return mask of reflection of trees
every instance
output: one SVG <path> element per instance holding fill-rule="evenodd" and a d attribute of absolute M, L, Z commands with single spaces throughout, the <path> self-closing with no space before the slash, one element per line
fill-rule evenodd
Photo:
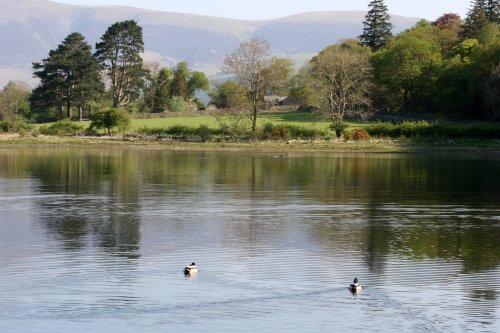
<path fill-rule="evenodd" d="M 417 155 L 336 155 L 320 153 L 303 154 L 298 152 L 276 157 L 272 154 L 240 152 L 181 152 L 158 150 L 98 149 L 94 150 L 69 148 L 60 150 L 12 150 L 0 152 L 0 176 L 14 178 L 30 175 L 39 182 L 37 192 L 68 195 L 61 197 L 48 197 L 39 202 L 40 218 L 51 232 L 69 247 L 84 246 L 85 237 L 97 237 L 102 247 L 133 256 L 139 251 L 140 223 L 138 216 L 141 193 L 154 192 L 147 210 L 156 205 L 162 207 L 179 198 L 196 201 L 210 197 L 214 188 L 235 199 L 247 200 L 250 209 L 247 224 L 237 223 L 231 229 L 223 231 L 235 239 L 249 238 L 254 242 L 259 242 L 271 236 L 269 232 L 280 233 L 279 227 L 270 231 L 259 225 L 259 209 L 268 202 L 273 205 L 308 202 L 334 206 L 352 204 L 363 207 L 358 218 L 360 222 L 346 230 L 339 230 L 348 220 L 323 218 L 325 223 L 315 224 L 315 230 L 309 228 L 315 240 L 328 247 L 349 247 L 353 244 L 344 240 L 347 234 L 353 234 L 365 252 L 366 263 L 372 271 L 382 272 L 388 256 L 394 253 L 417 258 L 460 258 L 466 272 L 486 270 L 496 267 L 500 262 L 498 243 L 500 235 L 491 207 L 498 209 L 498 199 L 500 192 L 499 163 L 461 159 L 427 158 Z M 483 216 L 458 217 L 446 210 L 449 205 L 469 207 Z M 431 216 L 419 216 L 423 212 L 410 213 L 400 207 L 424 207 Z M 331 211 L 332 216 L 339 212 Z"/>
<path fill-rule="evenodd" d="M 37 201 L 40 220 L 52 234 L 60 240 L 64 247 L 70 250 L 84 247 L 88 237 L 96 238 L 103 248 L 127 257 L 136 257 L 139 249 L 140 235 L 140 224 L 137 216 L 139 195 L 137 158 L 131 158 L 129 150 L 104 150 L 68 149 L 61 152 L 48 151 L 30 151 L 30 157 L 23 155 L 9 157 L 25 167 L 25 171 L 39 182 L 35 190 L 40 193 L 51 195 Z"/>

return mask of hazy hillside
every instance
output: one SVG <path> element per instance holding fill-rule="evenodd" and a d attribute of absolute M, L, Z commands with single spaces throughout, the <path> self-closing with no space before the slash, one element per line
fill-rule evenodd
<path fill-rule="evenodd" d="M 39 61 L 48 55 L 48 51 L 55 48 L 71 32 L 81 32 L 93 46 L 111 23 L 127 19 L 135 19 L 143 28 L 146 60 L 157 60 L 166 65 L 171 66 L 182 60 L 187 60 L 190 66 L 210 74 L 218 73 L 223 56 L 234 50 L 241 41 L 255 35 L 264 37 L 271 43 L 276 54 L 287 55 L 300 62 L 309 54 L 317 52 L 326 46 L 344 38 L 355 37 L 361 33 L 365 12 L 328 12 L 308 13 L 264 21 L 247 21 L 205 16 L 153 11 L 127 7 L 83 6 L 66 5 L 43 0 L 0 0 L 2 8 L 0 12 L 0 87 L 10 80 L 17 79 L 33 83 L 31 65 L 32 61 Z M 396 32 L 414 25 L 419 19 L 392 16 Z"/>

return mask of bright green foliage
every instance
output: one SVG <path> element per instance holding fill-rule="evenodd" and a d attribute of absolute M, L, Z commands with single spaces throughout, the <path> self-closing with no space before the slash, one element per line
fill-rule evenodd
<path fill-rule="evenodd" d="M 313 89 L 316 95 L 317 105 L 317 112 L 322 118 L 327 119 L 333 122 L 342 122 L 346 112 L 355 113 L 371 105 L 370 92 L 371 85 L 372 69 L 369 63 L 371 52 L 368 47 L 355 44 L 343 43 L 327 47 L 311 60 L 309 71 Z"/>
<path fill-rule="evenodd" d="M 99 62 L 106 71 L 109 78 L 113 101 L 113 107 L 123 106 L 127 104 L 137 96 L 139 90 L 143 84 L 143 79 L 145 72 L 143 69 L 143 62 L 140 53 L 144 51 L 142 29 L 134 20 L 126 20 L 128 21 L 117 22 L 110 26 L 101 38 L 101 42 L 97 43 L 95 55 Z"/>
<path fill-rule="evenodd" d="M 429 24 L 421 23 L 414 28 L 398 36 L 395 41 L 386 48 L 374 54 L 372 61 L 375 71 L 375 79 L 380 96 L 385 96 L 377 101 L 381 105 L 397 110 L 416 111 L 422 110 L 431 111 L 433 107 L 433 94 L 435 90 L 435 84 L 438 77 L 442 57 L 438 43 L 434 34 L 434 28 Z"/>
<path fill-rule="evenodd" d="M 51 107 L 57 107 L 59 111 L 59 116 L 64 117 L 64 107 L 66 110 L 66 117 L 72 118 L 72 107 L 77 106 L 79 111 L 79 118 L 82 119 L 83 115 L 83 109 L 88 107 L 89 102 L 94 99 L 103 90 L 103 86 L 101 82 L 99 67 L 91 52 L 91 47 L 86 42 L 84 37 L 78 33 L 72 33 L 66 37 L 62 44 L 60 44 L 56 50 L 50 50 L 48 58 L 43 59 L 41 63 L 33 63 L 34 72 L 34 76 L 40 78 L 40 85 L 34 90 L 30 100 L 32 105 L 32 109 L 38 110 L 44 112 Z"/>
<path fill-rule="evenodd" d="M 182 97 L 186 101 L 190 101 L 195 99 L 195 94 L 197 90 L 205 90 L 205 91 L 209 89 L 209 81 L 205 74 L 201 72 L 189 70 L 186 62 L 180 62 L 174 70 L 174 76 L 173 81 L 171 85 L 170 96 L 173 97 Z"/>
<path fill-rule="evenodd" d="M 108 108 L 110 109 L 105 109 L 95 112 L 92 116 L 92 121 L 89 130 L 92 131 L 95 129 L 107 129 L 108 135 L 110 135 L 112 129 L 116 127 L 120 132 L 124 132 L 129 126 L 131 121 L 129 116 L 127 112 L 122 109 L 114 108 Z"/>
<path fill-rule="evenodd" d="M 486 46 L 488 47 L 500 42 L 500 29 L 498 24 L 496 23 L 489 23 L 480 30 L 478 34 L 478 40 L 481 45 Z"/>
<path fill-rule="evenodd" d="M 66 118 L 66 119 L 59 121 L 48 127 L 41 129 L 41 133 L 47 135 L 55 135 L 60 136 L 71 135 L 75 135 L 79 134 L 83 132 L 83 126 L 73 122 Z"/>
<path fill-rule="evenodd" d="M 172 96 L 168 101 L 168 109 L 172 112 L 184 112 L 186 109 L 186 103 L 183 97 L 179 96 Z"/>
<path fill-rule="evenodd" d="M 365 18 L 363 32 L 360 37 L 362 44 L 369 46 L 374 52 L 385 46 L 392 37 L 392 31 L 393 26 L 390 21 L 390 17 L 388 13 L 388 9 L 383 0 L 373 0 L 368 4 L 369 10 Z"/>
<path fill-rule="evenodd" d="M 233 80 L 229 80 L 222 83 L 219 83 L 215 85 L 214 89 L 210 91 L 209 95 L 211 99 L 211 103 L 215 105 L 217 108 L 224 109 L 240 109 L 244 108 L 247 101 L 248 90 L 238 82 Z"/>
<path fill-rule="evenodd" d="M 197 90 L 201 90 L 206 91 L 209 89 L 210 83 L 208 79 L 203 72 L 196 71 L 192 71 L 189 76 L 189 79 L 187 84 L 188 88 L 188 97 L 193 98 Z"/>
<path fill-rule="evenodd" d="M 31 90 L 29 86 L 25 83 L 18 81 L 9 81 L 5 87 L 0 91 L 0 120 L 4 120 L 9 119 L 13 117 L 19 116 L 23 116 L 27 118 L 29 115 L 29 105 L 28 100 Z"/>

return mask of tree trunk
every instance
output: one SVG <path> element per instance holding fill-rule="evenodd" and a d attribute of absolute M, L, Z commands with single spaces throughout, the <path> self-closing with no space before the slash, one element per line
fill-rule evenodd
<path fill-rule="evenodd" d="M 80 103 L 78 110 L 79 117 L 79 121 L 82 122 L 83 120 L 83 108 L 81 104 Z"/>

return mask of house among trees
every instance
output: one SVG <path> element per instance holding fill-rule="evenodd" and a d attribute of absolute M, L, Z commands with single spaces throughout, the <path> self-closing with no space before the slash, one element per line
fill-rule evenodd
<path fill-rule="evenodd" d="M 267 109 L 268 109 L 275 106 L 286 106 L 297 105 L 297 103 L 296 99 L 290 96 L 284 96 L 270 95 L 264 97 L 265 107 Z"/>

